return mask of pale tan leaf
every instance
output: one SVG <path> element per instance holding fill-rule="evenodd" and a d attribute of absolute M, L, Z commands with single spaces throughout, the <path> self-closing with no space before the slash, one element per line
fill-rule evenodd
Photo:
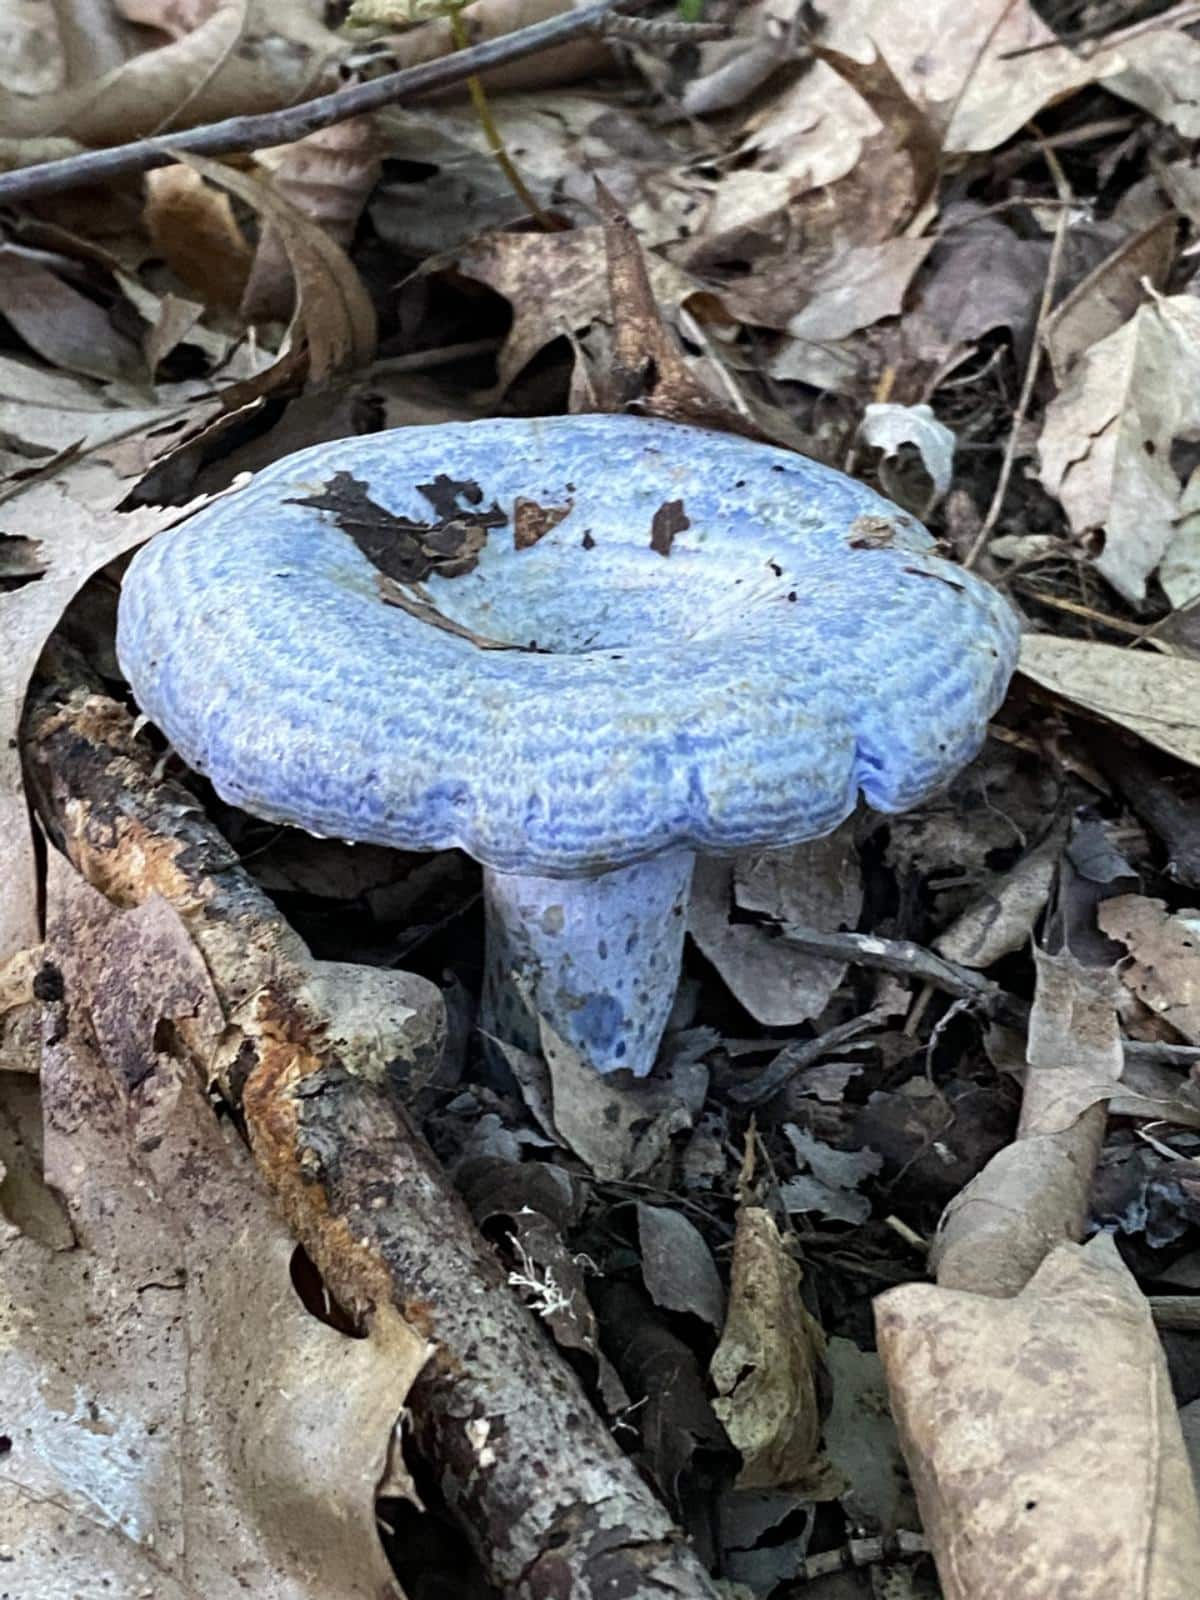
<path fill-rule="evenodd" d="M 834 930 L 857 925 L 863 893 L 852 819 L 828 836 L 780 851 L 750 853 L 735 860 L 702 857 L 698 860 L 688 910 L 688 931 L 743 1006 L 765 1026 L 787 1027 L 807 1021 L 821 1013 L 846 973 L 845 963 L 799 952 L 773 937 L 770 926 L 735 919 L 735 905 L 775 921 Z"/>
<path fill-rule="evenodd" d="M 51 862 L 49 956 L 63 973 L 68 1001 L 43 1061 L 46 1182 L 63 1197 L 75 1236 L 74 1249 L 54 1249 L 31 1235 L 10 1236 L 0 1257 L 4 1304 L 21 1308 L 6 1327 L 3 1402 L 18 1441 L 5 1460 L 5 1479 L 22 1494 L 9 1508 L 5 1581 L 16 1594 L 64 1593 L 61 1547 L 87 1549 L 88 1570 L 77 1577 L 80 1594 L 213 1596 L 239 1589 L 267 1600 L 374 1600 L 397 1591 L 375 1529 L 374 1497 L 388 1464 L 394 1427 L 428 1347 L 394 1315 L 377 1317 L 369 1339 L 348 1338 L 307 1311 L 291 1281 L 294 1245 L 239 1138 L 222 1129 L 187 1049 L 167 1053 L 173 1039 L 204 1051 L 220 1036 L 225 1024 L 206 966 L 174 910 L 158 899 L 120 914 L 55 855 Z M 54 1505 L 56 1541 L 43 1513 Z"/>
<path fill-rule="evenodd" d="M 120 63 L 111 63 L 92 51 L 93 70 L 102 73 L 95 81 L 54 96 L 10 90 L 0 94 L 0 122 L 11 135 L 25 137 L 64 133 L 87 145 L 111 144 L 175 127 L 192 126 L 234 115 L 271 111 L 313 95 L 332 63 L 347 50 L 347 44 L 323 25 L 315 8 L 304 0 L 224 0 L 191 31 L 156 49 L 145 50 Z M 79 8 L 103 13 L 106 8 Z"/>
<path fill-rule="evenodd" d="M 1096 60 L 1119 69 L 1105 75 L 1105 89 L 1145 109 L 1190 141 L 1200 137 L 1200 108 L 1196 87 L 1200 71 L 1200 42 L 1182 29 L 1160 28 L 1117 43 L 1112 52 L 1101 52 Z"/>
<path fill-rule="evenodd" d="M 1170 912 L 1164 902 L 1139 895 L 1124 895 L 1102 901 L 1096 910 L 1100 928 L 1127 947 L 1131 960 L 1120 968 L 1121 979 L 1141 1000 L 1191 1044 L 1200 1044 L 1200 912 L 1186 910 Z"/>
<path fill-rule="evenodd" d="M 1024 676 L 1084 711 L 1132 731 L 1151 744 L 1191 764 L 1200 767 L 1200 662 L 1084 640 L 1031 633 L 1022 639 L 1019 667 Z"/>
<path fill-rule="evenodd" d="M 1186 294 L 1143 304 L 1126 323 L 1081 356 L 1057 399 L 1048 407 L 1039 446 L 1042 484 L 1061 501 L 1075 534 L 1082 536 L 1101 530 L 1105 539 L 1095 567 L 1128 599 L 1138 601 L 1172 538 L 1179 510 L 1180 484 L 1171 464 L 1171 445 L 1200 428 L 1200 301 Z"/>
<path fill-rule="evenodd" d="M 997 1299 L 915 1283 L 891 1290 L 875 1300 L 877 1332 L 895 1415 L 946 1600 L 1019 1595 L 1022 1600 L 1061 1600 L 1065 1580 L 1075 1600 L 1189 1600 L 1200 1565 L 1200 1517 L 1163 1353 L 1145 1300 L 1106 1233 L 1084 1246 L 1060 1244 L 1016 1298 Z"/>
<path fill-rule="evenodd" d="M 379 176 L 384 146 L 373 117 L 359 116 L 318 131 L 292 145 L 259 154 L 259 163 L 267 167 L 274 192 L 346 250 L 350 247 L 361 212 Z M 261 236 L 243 302 L 244 314 L 251 320 L 284 319 L 291 313 L 294 302 L 294 286 L 285 241 L 276 227 L 270 227 Z"/>
<path fill-rule="evenodd" d="M 1124 1061 L 1117 1017 L 1118 982 L 1110 970 L 1086 968 L 1069 955 L 1053 956 L 1037 952 L 1037 982 L 1026 1047 L 1027 1068 L 1017 1141 L 1000 1150 L 946 1207 L 930 1257 L 940 1285 L 991 1295 L 1015 1294 L 1030 1280 L 1054 1245 L 1079 1237 L 1104 1128 L 1103 1102 L 1115 1091 Z"/>
<path fill-rule="evenodd" d="M 138 346 L 114 326 L 113 320 L 101 306 L 16 246 L 0 246 L 0 312 L 32 350 L 56 367 L 100 379 L 147 383 L 148 374 Z"/>
<path fill-rule="evenodd" d="M 729 1305 L 721 1340 L 709 1368 L 718 1396 L 712 1406 L 742 1458 L 738 1488 L 759 1489 L 787 1486 L 816 1489 L 822 1473 L 817 1454 L 821 1426 L 816 1391 L 816 1371 L 824 1349 L 824 1334 L 804 1305 L 800 1292 L 801 1270 L 784 1245 L 768 1211 L 745 1205 L 738 1214 L 734 1243 Z"/>

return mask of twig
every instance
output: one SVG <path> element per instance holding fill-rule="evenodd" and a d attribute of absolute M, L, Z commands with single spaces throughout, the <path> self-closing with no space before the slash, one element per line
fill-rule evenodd
<path fill-rule="evenodd" d="M 946 959 L 913 941 L 892 939 L 860 932 L 827 932 L 792 924 L 784 924 L 779 937 L 786 943 L 809 954 L 828 957 L 905 977 L 916 977 L 953 996 L 977 1002 L 986 1012 L 993 1013 L 1009 998 L 999 986 L 976 971 Z"/>
<path fill-rule="evenodd" d="M 1094 24 L 1067 35 L 1059 36 L 1001 53 L 1000 59 L 1010 60 L 1061 47 L 1068 49 L 1089 45 L 1093 48 L 1078 51 L 1087 59 L 1102 48 L 1115 49 L 1144 33 L 1177 29 L 1200 21 L 1200 5 L 1193 0 L 1185 0 L 1168 11 L 1109 32 L 1107 23 Z"/>
<path fill-rule="evenodd" d="M 1031 349 L 996 488 L 983 523 L 963 564 L 969 570 L 981 555 L 1000 517 L 1018 449 L 1021 429 L 1030 404 L 1042 357 L 1044 329 L 1050 313 L 1059 275 L 1070 211 L 1064 204 L 1059 211 L 1035 326 Z M 1059 189 L 1059 201 L 1070 198 L 1070 189 L 1057 156 L 1043 143 L 1043 152 Z"/>
<path fill-rule="evenodd" d="M 336 123 L 460 83 L 468 78 L 597 31 L 609 14 L 642 9 L 650 0 L 599 0 L 583 9 L 572 11 L 460 51 L 270 113 L 235 117 L 185 131 L 147 138 L 104 150 L 93 151 L 0 174 L 0 201 L 9 203 L 93 183 L 106 182 L 170 164 L 180 152 L 216 156 L 293 143 Z"/>
<path fill-rule="evenodd" d="M 94 886 L 125 907 L 161 894 L 180 913 L 197 945 L 229 1019 L 228 1059 L 205 1062 L 243 1113 L 257 1165 L 335 1298 L 383 1337 L 395 1311 L 419 1326 L 435 1349 L 409 1396 L 410 1439 L 494 1586 L 507 1595 L 571 1595 L 574 1600 L 672 1595 L 717 1600 L 716 1588 L 537 1324 L 508 1288 L 504 1271 L 393 1092 L 346 1067 L 339 1053 L 351 1019 L 336 1010 L 337 986 L 321 988 L 304 945 L 181 786 L 157 779 L 149 742 L 135 737 L 129 712 L 78 683 L 65 663 L 62 679 L 37 691 L 25 728 L 33 791 L 47 829 Z M 413 1039 L 414 1071 L 434 1044 Z"/>

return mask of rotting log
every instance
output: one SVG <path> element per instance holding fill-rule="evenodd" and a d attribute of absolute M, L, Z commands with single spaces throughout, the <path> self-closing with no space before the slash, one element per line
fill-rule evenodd
<path fill-rule="evenodd" d="M 179 912 L 205 959 L 230 1024 L 215 1068 L 226 1096 L 242 1108 L 256 1161 L 287 1219 L 337 1299 L 369 1324 L 373 1308 L 389 1303 L 433 1343 L 435 1353 L 409 1396 L 415 1444 L 494 1583 L 519 1600 L 715 1600 L 716 1590 L 701 1563 L 608 1431 L 537 1322 L 510 1291 L 501 1267 L 397 1099 L 346 1065 L 340 1018 L 320 1013 L 323 993 L 303 942 L 253 881 L 187 789 L 157 776 L 153 754 L 123 706 L 63 679 L 38 687 L 27 713 L 23 737 L 31 794 L 48 833 L 86 879 L 118 905 L 133 906 L 157 893 Z M 418 1026 L 409 1047 L 418 1055 L 429 1032 Z"/>

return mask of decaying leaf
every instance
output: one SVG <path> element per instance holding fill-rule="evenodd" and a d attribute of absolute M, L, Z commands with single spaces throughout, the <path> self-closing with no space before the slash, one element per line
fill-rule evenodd
<path fill-rule="evenodd" d="M 903 445 L 916 448 L 937 497 L 945 495 L 950 487 L 956 441 L 953 431 L 937 419 L 929 405 L 908 406 L 886 403 L 874 403 L 866 406 L 859 427 L 859 436 L 865 443 L 882 451 L 885 459 L 896 456 Z M 885 478 L 885 486 L 896 497 Z"/>
<path fill-rule="evenodd" d="M 1094 565 L 1122 595 L 1135 602 L 1145 597 L 1147 579 L 1156 569 L 1172 538 L 1179 513 L 1180 483 L 1170 461 L 1173 443 L 1200 430 L 1200 304 L 1190 295 L 1178 295 L 1142 305 L 1125 324 L 1081 355 L 1061 395 L 1048 407 L 1040 442 L 1041 482 L 1061 502 L 1075 533 L 1081 537 L 1102 531 L 1103 545 Z"/>
<path fill-rule="evenodd" d="M 293 354 L 302 338 L 306 353 L 308 381 L 314 385 L 349 367 L 362 366 L 373 356 L 377 332 L 374 308 L 357 271 L 340 245 L 324 230 L 255 178 L 199 156 L 187 155 L 181 158 L 204 178 L 229 191 L 253 208 L 276 234 L 292 272 L 295 284 L 295 302 L 290 330 Z"/>
<path fill-rule="evenodd" d="M 893 1409 L 947 1600 L 969 1600 L 1009 1593 L 1046 1600 L 1061 1594 L 1064 1572 L 1081 1600 L 1136 1594 L 1146 1600 L 1184 1600 L 1200 1561 L 1200 1516 L 1162 1351 L 1147 1304 L 1108 1234 L 1099 1234 L 1084 1247 L 1062 1242 L 1015 1298 L 999 1299 L 915 1283 L 894 1289 L 875 1300 L 876 1326 Z"/>
<path fill-rule="evenodd" d="M 1021 642 L 1020 671 L 1033 682 L 1087 712 L 1134 732 L 1151 744 L 1194 766 L 1200 766 L 1200 662 L 1078 639 L 1028 633 Z"/>
<path fill-rule="evenodd" d="M 719 1328 L 725 1316 L 725 1294 L 711 1253 L 697 1227 L 678 1210 L 639 1202 L 637 1209 L 639 1241 L 642 1254 L 642 1272 L 648 1293 L 658 1306 L 671 1311 L 689 1313 L 700 1317 L 715 1328 Z"/>
<path fill-rule="evenodd" d="M 780 923 L 795 923 L 832 930 L 855 926 L 863 903 L 852 820 L 828 836 L 783 851 L 759 852 L 730 861 L 702 857 L 697 863 L 688 912 L 688 931 L 746 1009 L 767 1026 L 793 1026 L 820 1014 L 845 973 L 845 964 L 791 950 L 772 937 L 771 926 L 735 919 L 735 909 Z"/>
<path fill-rule="evenodd" d="M 49 133 L 67 133 L 87 145 L 102 146 L 183 125 L 190 126 L 230 116 L 277 109 L 309 97 L 346 46 L 305 0 L 219 0 L 202 16 L 196 16 L 191 27 L 167 44 L 108 62 L 97 54 L 96 30 L 80 30 L 72 44 L 100 75 L 93 81 L 76 81 L 66 93 L 47 96 L 25 83 L 0 95 L 0 122 L 10 133 L 30 140 Z M 124 39 L 113 36 L 115 49 L 130 49 Z"/>
<path fill-rule="evenodd" d="M 15 1442 L 3 1460 L 8 1585 L 15 1594 L 46 1594 L 59 1589 L 177 1597 L 228 1592 L 231 1583 L 282 1600 L 342 1594 L 368 1600 L 397 1591 L 375 1531 L 374 1496 L 388 1463 L 393 1427 L 427 1348 L 398 1318 L 384 1319 L 370 1339 L 348 1338 L 307 1311 L 291 1282 L 292 1244 L 238 1139 L 219 1124 L 182 1039 L 208 1037 L 223 1021 L 202 960 L 174 913 L 160 901 L 120 914 L 54 858 L 48 955 L 63 976 L 67 997 L 44 1057 L 45 1177 L 65 1200 L 76 1248 L 55 1250 L 34 1237 L 9 1234 L 0 1261 L 7 1312 L 4 1410 Z"/>
<path fill-rule="evenodd" d="M 1128 948 L 1131 960 L 1120 968 L 1121 979 L 1141 1000 L 1191 1044 L 1200 1044 L 1200 913 L 1190 911 L 1170 912 L 1163 902 L 1140 895 L 1122 895 L 1102 901 L 1096 912 L 1101 929 Z"/>
<path fill-rule="evenodd" d="M 72 598 L 93 573 L 206 502 L 202 496 L 183 507 L 142 507 L 125 513 L 111 509 L 124 491 L 119 479 L 111 503 L 86 504 L 72 496 L 69 480 L 41 482 L 9 501 L 3 511 L 4 531 L 11 537 L 29 538 L 39 549 L 43 575 L 10 593 L 0 594 L 0 624 L 7 647 L 0 655 L 0 880 L 6 887 L 0 899 L 0 957 L 38 941 L 37 882 L 34 851 L 22 788 L 17 731 L 29 679 L 47 640 Z"/>
<path fill-rule="evenodd" d="M 789 1214 L 812 1212 L 833 1220 L 855 1224 L 864 1222 L 871 1214 L 870 1200 L 858 1191 L 858 1186 L 881 1169 L 884 1158 L 873 1150 L 837 1150 L 808 1131 L 793 1124 L 785 1124 L 783 1130 L 791 1144 L 799 1166 L 805 1170 L 781 1184 L 781 1199 Z"/>
<path fill-rule="evenodd" d="M 1079 1238 L 1104 1126 L 1103 1103 L 1113 1094 L 1122 1073 L 1123 1052 L 1117 1017 L 1118 981 L 1109 969 L 1084 967 L 1068 953 L 1054 956 L 1038 951 L 1038 979 L 1026 1048 L 1027 1068 L 1018 1138 L 999 1152 L 948 1206 L 942 1217 L 931 1258 L 941 1285 L 990 1295 L 1017 1294 L 1056 1243 Z"/>
<path fill-rule="evenodd" d="M 800 1294 L 801 1270 L 786 1249 L 768 1212 L 753 1205 L 739 1210 L 734 1246 L 729 1309 L 720 1343 L 709 1368 L 718 1396 L 713 1407 L 743 1459 L 739 1488 L 799 1487 L 820 1498 L 823 1471 L 817 1456 L 820 1428 L 815 1373 L 824 1351 L 824 1334 L 805 1306 Z"/>

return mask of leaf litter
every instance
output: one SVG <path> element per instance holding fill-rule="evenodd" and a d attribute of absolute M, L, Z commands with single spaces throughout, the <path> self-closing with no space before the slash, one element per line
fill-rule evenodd
<path fill-rule="evenodd" d="M 506 1278 L 708 1563 L 747 1594 L 784 1596 L 831 1574 L 972 1597 L 1019 1567 L 1022 1593 L 1051 1595 L 1067 1529 L 1080 1593 L 1183 1594 L 1199 1546 L 1182 1439 L 1195 1420 L 1195 1323 L 1154 1334 L 1162 1290 L 1196 1294 L 1200 1132 L 1196 841 L 1200 836 L 1200 425 L 1197 421 L 1195 19 L 1186 7 L 992 1 L 976 6 L 708 2 L 724 38 L 631 32 L 587 40 L 487 76 L 494 124 L 540 215 L 528 217 L 466 96 L 401 105 L 226 162 L 186 158 L 130 182 L 16 206 L 0 252 L 0 684 L 0 1123 L 15 1441 L 3 1467 L 19 1578 L 34 1593 L 52 1570 L 129 1593 L 221 1592 L 236 1567 L 264 1593 L 374 1593 L 421 1578 L 405 1547 L 417 1529 L 460 1594 L 484 1593 L 440 1502 L 415 1510 L 392 1432 L 427 1347 L 400 1322 L 364 1341 L 315 1318 L 296 1295 L 290 1235 L 271 1213 L 233 1119 L 213 1117 L 206 1062 L 230 1029 L 183 927 L 94 853 L 80 883 L 34 840 L 17 730 L 31 680 L 76 671 L 93 696 L 122 692 L 112 648 L 113 599 L 127 553 L 260 465 L 309 442 L 414 420 L 635 407 L 787 444 L 873 480 L 1002 586 L 1026 618 L 1020 676 L 981 756 L 946 793 L 906 817 L 861 816 L 805 849 L 700 864 L 691 906 L 689 955 L 661 1061 L 644 1085 L 597 1079 L 553 1036 L 489 1079 L 471 1029 L 479 978 L 479 888 L 470 862 L 384 859 L 258 824 L 192 789 L 328 970 L 404 965 L 443 986 L 452 1021 L 442 1059 L 384 1069 L 469 1201 Z M 333 84 L 451 51 L 447 18 L 384 7 L 367 32 L 304 6 L 126 4 L 85 41 L 75 16 L 19 11 L 0 85 L 4 167 L 296 102 Z M 405 530 L 419 563 L 467 560 L 488 529 L 436 523 Z M 489 38 L 555 11 L 553 1 L 477 0 L 465 14 Z M 517 520 L 531 542 L 560 509 L 529 502 Z M 67 1533 L 44 1514 L 47 1494 L 68 1507 Z"/>

